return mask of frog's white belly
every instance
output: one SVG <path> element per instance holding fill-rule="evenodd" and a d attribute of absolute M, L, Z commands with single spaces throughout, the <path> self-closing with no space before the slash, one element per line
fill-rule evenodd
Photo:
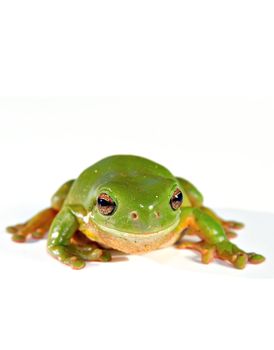
<path fill-rule="evenodd" d="M 178 228 L 179 222 L 176 222 L 171 226 L 163 230 L 157 232 L 151 233 L 143 233 L 137 234 L 125 232 L 120 231 L 91 223 L 84 224 L 80 226 L 80 230 L 90 239 L 97 242 L 101 245 L 127 253 L 131 254 L 142 253 L 161 248 L 172 245 L 179 239 L 181 232 Z"/>

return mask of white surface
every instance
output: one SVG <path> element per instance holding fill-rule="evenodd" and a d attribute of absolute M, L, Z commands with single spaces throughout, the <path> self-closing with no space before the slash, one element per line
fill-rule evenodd
<path fill-rule="evenodd" d="M 273 349 L 272 330 L 273 300 L 273 260 L 274 215 L 270 214 L 251 212 L 222 210 L 221 214 L 246 221 L 247 228 L 241 232 L 235 241 L 245 248 L 256 250 L 266 255 L 267 260 L 264 264 L 256 266 L 248 266 L 246 270 L 240 271 L 216 262 L 209 265 L 202 265 L 193 252 L 169 248 L 157 251 L 141 256 L 125 256 L 110 263 L 91 263 L 83 270 L 75 271 L 59 263 L 47 254 L 45 240 L 28 244 L 16 244 L 11 241 L 9 234 L 4 234 L 1 228 L 0 243 L 1 289 L 0 299 L 1 347 L 8 350 L 20 347 L 31 349 L 65 348 L 69 349 L 82 348 L 107 348 L 131 349 L 150 348 L 195 349 L 204 348 L 229 350 L 234 347 Z M 11 211 L 17 212 L 15 206 Z"/>
<path fill-rule="evenodd" d="M 6 350 L 22 348 L 35 349 L 64 348 L 68 349 L 101 348 L 138 349 L 143 348 L 202 349 L 274 349 L 272 334 L 274 306 L 273 251 L 274 176 L 273 159 L 274 140 L 273 135 L 273 98 L 236 97 L 110 98 L 18 98 L 0 99 L 0 147 L 1 169 L 0 194 L 0 348 Z M 86 167 L 103 157 L 115 153 L 130 153 L 143 155 L 166 165 L 174 174 L 183 176 L 194 182 L 204 195 L 206 205 L 217 208 L 239 208 L 245 211 L 225 211 L 228 217 L 245 221 L 248 225 L 235 241 L 240 247 L 267 255 L 267 262 L 259 266 L 249 266 L 242 272 L 217 263 L 206 266 L 199 263 L 194 252 L 168 249 L 107 264 L 91 263 L 85 270 L 73 271 L 47 256 L 44 241 L 26 245 L 15 245 L 2 229 L 7 225 L 23 221 L 38 210 L 49 205 L 49 198 L 61 183 L 77 176 Z"/>

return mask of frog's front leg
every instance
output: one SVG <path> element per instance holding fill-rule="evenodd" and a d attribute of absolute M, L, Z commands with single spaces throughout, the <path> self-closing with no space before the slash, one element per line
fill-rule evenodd
<path fill-rule="evenodd" d="M 181 228 L 184 229 L 189 227 L 195 230 L 197 234 L 202 240 L 199 242 L 180 242 L 177 247 L 181 249 L 185 248 L 198 250 L 201 254 L 203 263 L 210 263 L 215 257 L 229 262 L 235 267 L 242 270 L 248 262 L 255 264 L 263 262 L 266 259 L 261 255 L 254 253 L 247 253 L 239 248 L 228 240 L 224 229 L 218 220 L 216 220 L 211 216 L 202 208 L 184 208 L 182 211 L 182 215 Z"/>
<path fill-rule="evenodd" d="M 71 208 L 64 207 L 59 213 L 54 220 L 51 226 L 48 239 L 48 251 L 52 256 L 65 264 L 70 266 L 75 269 L 82 269 L 85 265 L 85 261 L 109 261 L 111 257 L 109 252 L 100 248 L 94 243 L 85 244 L 83 243 L 77 244 L 73 239 L 73 235 L 77 232 L 79 225 L 78 220 L 70 209 Z"/>

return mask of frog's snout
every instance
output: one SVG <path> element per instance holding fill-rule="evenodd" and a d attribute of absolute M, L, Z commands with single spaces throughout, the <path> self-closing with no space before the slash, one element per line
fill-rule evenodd
<path fill-rule="evenodd" d="M 137 211 L 132 211 L 130 214 L 130 216 L 133 221 L 137 221 L 139 219 L 139 215 Z M 160 218 L 160 214 L 159 211 L 155 211 L 154 214 L 157 220 L 158 219 Z"/>

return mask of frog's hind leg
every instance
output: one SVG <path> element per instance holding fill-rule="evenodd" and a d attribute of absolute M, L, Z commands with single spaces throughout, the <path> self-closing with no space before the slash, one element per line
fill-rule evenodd
<path fill-rule="evenodd" d="M 237 233 L 233 230 L 238 230 L 244 227 L 244 224 L 239 222 L 233 221 L 228 221 L 221 218 L 213 211 L 210 209 L 206 207 L 204 207 L 203 201 L 203 197 L 199 190 L 191 183 L 187 180 L 182 178 L 177 178 L 180 183 L 185 191 L 190 202 L 192 207 L 202 208 L 204 212 L 205 212 L 215 220 L 219 222 L 221 224 L 225 231 L 227 238 L 231 239 L 237 237 Z"/>
<path fill-rule="evenodd" d="M 222 226 L 223 227 L 226 234 L 227 238 L 232 239 L 236 237 L 237 237 L 237 233 L 233 230 L 238 230 L 244 228 L 244 224 L 236 221 L 232 221 L 230 220 L 228 221 L 221 218 L 211 209 L 206 207 L 202 207 L 203 211 L 205 212 L 214 219 L 214 220 L 219 222 Z"/>
<path fill-rule="evenodd" d="M 60 211 L 67 196 L 75 180 L 70 180 L 63 184 L 54 194 L 51 199 L 51 207 L 56 210 L 59 211 Z"/>
<path fill-rule="evenodd" d="M 13 226 L 7 228 L 7 231 L 12 234 L 13 241 L 18 242 L 25 242 L 28 236 L 31 234 L 32 238 L 38 239 L 43 238 L 49 229 L 52 222 L 58 211 L 52 208 L 48 208 L 43 210 L 37 214 L 24 224 L 20 224 Z"/>
<path fill-rule="evenodd" d="M 202 240 L 198 242 L 184 241 L 179 241 L 177 244 L 177 248 L 182 249 L 193 249 L 201 253 L 202 262 L 207 264 L 216 258 L 229 262 L 236 268 L 241 269 L 245 267 L 247 263 L 258 264 L 266 260 L 263 256 L 256 253 L 247 253 L 228 240 L 226 233 L 222 225 L 203 208 L 193 208 L 189 207 L 182 210 L 182 217 L 180 227 L 183 233 L 184 231 L 189 228 L 196 231 L 197 236 Z"/>
<path fill-rule="evenodd" d="M 48 231 L 54 218 L 61 209 L 63 204 L 72 185 L 75 180 L 71 180 L 62 185 L 58 190 L 52 197 L 51 202 L 51 207 L 43 210 L 27 221 L 28 222 L 18 224 L 13 226 L 7 227 L 7 232 L 11 233 L 13 241 L 18 242 L 25 242 L 28 236 L 32 236 L 32 238 L 37 239 L 43 238 Z"/>

